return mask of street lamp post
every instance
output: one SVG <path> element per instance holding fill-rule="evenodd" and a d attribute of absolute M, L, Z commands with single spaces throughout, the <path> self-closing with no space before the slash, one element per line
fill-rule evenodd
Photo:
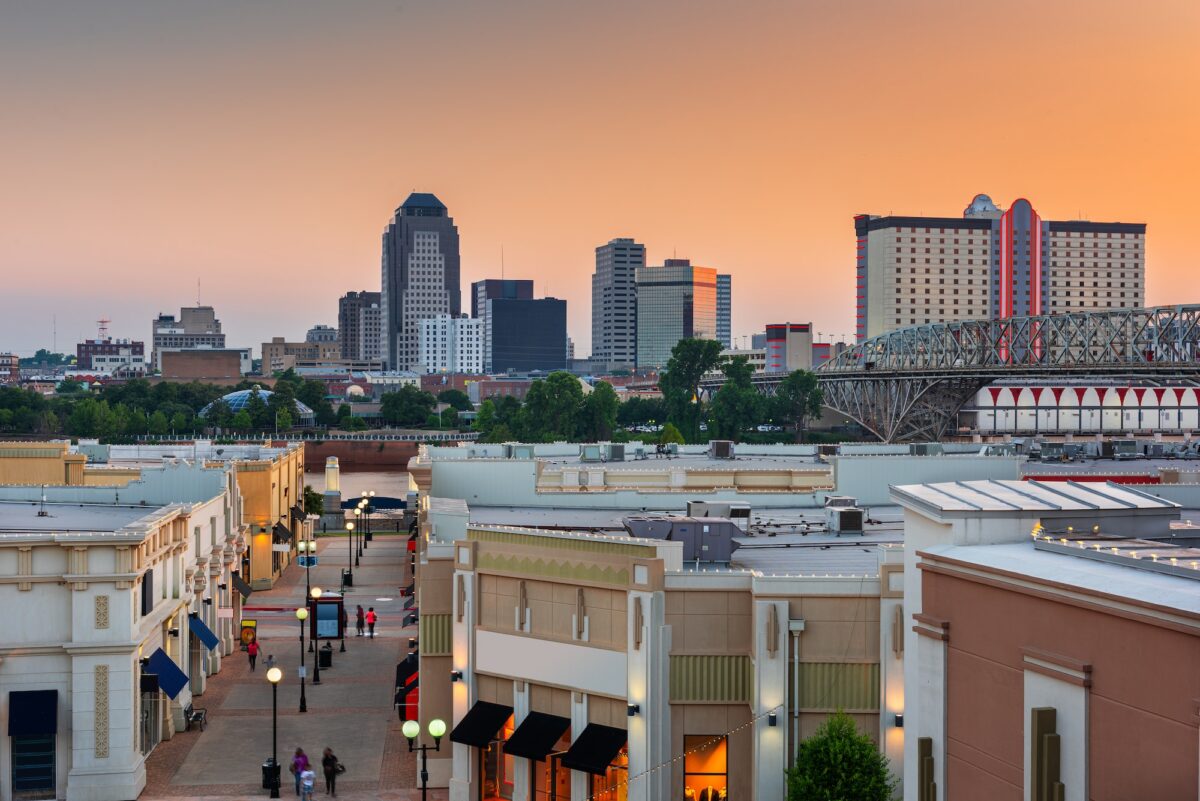
<path fill-rule="evenodd" d="M 446 732 L 446 725 L 443 720 L 434 718 L 428 725 L 427 731 L 434 739 L 434 747 L 426 744 L 418 746 L 414 745 L 416 739 L 420 733 L 420 724 L 415 720 L 407 720 L 402 727 L 402 731 L 408 742 L 409 752 L 421 752 L 421 768 L 420 772 L 422 801 L 426 801 L 428 780 L 427 759 L 427 751 L 440 751 L 440 741 Z"/>
<path fill-rule="evenodd" d="M 346 524 L 348 543 L 348 576 L 352 584 L 353 576 L 353 571 L 351 562 L 354 556 L 353 549 L 353 543 L 354 531 L 356 527 L 354 522 L 350 522 Z"/>
<path fill-rule="evenodd" d="M 322 590 L 318 587 L 313 587 L 310 593 L 310 602 L 312 606 L 312 613 L 314 617 L 314 626 L 319 622 L 319 617 L 317 614 L 317 601 L 322 595 Z M 314 675 L 313 684 L 318 686 L 321 682 L 320 677 L 320 651 L 318 647 L 314 654 Z M 315 630 L 310 640 L 310 646 L 314 643 L 318 636 Z"/>
<path fill-rule="evenodd" d="M 305 674 L 305 649 L 304 645 L 305 633 L 305 623 L 308 617 L 308 610 L 303 607 L 295 609 L 295 615 L 300 624 L 300 652 L 301 658 L 300 681 L 301 686 L 299 712 L 303 713 L 307 712 L 307 708 L 305 687 L 306 683 Z"/>
<path fill-rule="evenodd" d="M 362 498 L 358 505 L 358 509 L 365 511 L 367 503 L 367 491 L 362 491 Z M 366 537 L 362 537 L 363 548 L 369 548 L 369 541 Z M 368 536 L 370 533 L 369 518 L 367 518 L 366 533 Z"/>
<path fill-rule="evenodd" d="M 272 687 L 272 750 L 270 784 L 270 798 L 276 799 L 280 797 L 280 769 L 277 757 L 277 690 L 278 684 L 282 678 L 282 670 L 277 667 L 272 667 L 267 671 L 266 676 Z"/>

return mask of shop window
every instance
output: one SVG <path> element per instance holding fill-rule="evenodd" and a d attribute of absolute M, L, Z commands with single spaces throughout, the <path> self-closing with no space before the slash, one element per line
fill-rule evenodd
<path fill-rule="evenodd" d="M 507 755 L 504 751 L 503 746 L 515 729 L 511 715 L 500 731 L 497 739 L 490 742 L 486 748 L 480 750 L 482 762 L 482 801 L 507 801 L 513 797 L 514 757 Z"/>
<path fill-rule="evenodd" d="M 14 799 L 52 799 L 56 797 L 56 774 L 55 761 L 56 735 L 15 736 L 11 738 L 12 790 Z"/>
<path fill-rule="evenodd" d="M 590 800 L 595 801 L 626 801 L 628 788 L 628 746 L 622 748 L 610 764 L 606 773 L 602 776 L 590 775 Z"/>
<path fill-rule="evenodd" d="M 727 801 L 728 740 L 726 736 L 715 737 L 710 735 L 685 735 L 684 786 L 683 798 L 687 801 Z"/>

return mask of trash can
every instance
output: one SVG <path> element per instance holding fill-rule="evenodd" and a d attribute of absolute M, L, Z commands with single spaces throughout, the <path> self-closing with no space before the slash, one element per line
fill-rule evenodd
<path fill-rule="evenodd" d="M 280 767 L 272 758 L 268 758 L 262 765 L 262 788 L 270 790 L 274 787 L 278 787 L 280 779 Z"/>
<path fill-rule="evenodd" d="M 365 541 L 369 542 L 373 541 L 373 533 L 369 531 L 365 533 Z"/>
<path fill-rule="evenodd" d="M 342 582 L 343 586 L 348 587 L 354 586 L 353 581 L 353 572 L 348 568 L 342 570 Z"/>
<path fill-rule="evenodd" d="M 318 650 L 318 660 L 319 667 L 323 669 L 332 667 L 333 651 L 332 645 L 327 643 Z"/>

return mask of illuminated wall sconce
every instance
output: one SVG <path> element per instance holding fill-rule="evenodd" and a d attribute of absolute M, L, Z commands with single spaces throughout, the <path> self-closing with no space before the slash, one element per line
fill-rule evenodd
<path fill-rule="evenodd" d="M 416 649 L 418 646 L 418 642 L 417 638 L 408 638 L 408 647 L 411 649 Z"/>
<path fill-rule="evenodd" d="M 212 599 L 210 598 L 204 598 L 202 601 L 203 604 L 207 606 L 211 606 L 212 604 Z"/>
<path fill-rule="evenodd" d="M 627 704 L 627 717 L 633 717 L 640 713 L 640 705 L 636 704 Z"/>
<path fill-rule="evenodd" d="M 168 632 L 170 636 L 178 638 L 180 634 L 180 630 L 177 626 L 169 629 Z"/>
<path fill-rule="evenodd" d="M 776 727 L 778 724 L 778 717 L 776 713 L 772 712 L 769 713 L 767 718 L 768 722 L 768 726 L 772 727 Z"/>
<path fill-rule="evenodd" d="M 896 728 L 904 728 L 904 718 L 903 713 L 896 713 L 894 716 L 894 724 Z"/>
<path fill-rule="evenodd" d="M 450 671 L 450 678 L 452 683 L 460 681 L 463 679 L 463 671 L 454 669 Z"/>

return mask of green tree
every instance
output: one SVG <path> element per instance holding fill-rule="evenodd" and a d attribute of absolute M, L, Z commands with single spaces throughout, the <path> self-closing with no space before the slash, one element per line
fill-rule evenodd
<path fill-rule="evenodd" d="M 459 423 L 459 410 L 450 405 L 440 413 L 439 428 L 448 429 L 456 428 Z"/>
<path fill-rule="evenodd" d="M 638 396 L 634 396 L 621 403 L 617 413 L 617 421 L 621 426 L 630 427 L 651 423 L 656 424 L 662 423 L 666 418 L 665 407 L 662 398 L 649 398 Z"/>
<path fill-rule="evenodd" d="M 74 379 L 65 379 L 56 386 L 56 393 L 62 395 L 69 395 L 81 393 L 86 389 L 83 383 Z"/>
<path fill-rule="evenodd" d="M 441 392 L 437 395 L 437 401 L 441 403 L 445 403 L 459 411 L 468 411 L 472 409 L 471 401 L 466 393 L 457 389 L 448 389 Z"/>
<path fill-rule="evenodd" d="M 339 427 L 343 430 L 349 432 L 353 432 L 366 430 L 370 427 L 363 418 L 359 417 L 349 416 L 339 423 Z"/>
<path fill-rule="evenodd" d="M 253 428 L 264 429 L 274 424 L 273 415 L 262 395 L 259 387 L 256 385 L 251 388 L 251 392 L 244 409 L 250 416 Z"/>
<path fill-rule="evenodd" d="M 86 437 L 108 438 L 119 432 L 117 416 L 105 401 L 87 397 L 77 402 L 74 406 L 67 421 L 68 432 L 75 436 Z"/>
<path fill-rule="evenodd" d="M 278 410 L 276 417 L 276 425 L 278 430 L 284 431 L 289 429 L 294 425 L 291 413 L 285 409 Z"/>
<path fill-rule="evenodd" d="M 878 749 L 869 736 L 859 733 L 852 719 L 840 711 L 829 717 L 813 736 L 801 742 L 794 767 L 788 771 L 788 801 L 890 801 L 898 783 L 889 770 L 887 758 Z"/>
<path fill-rule="evenodd" d="M 531 440 L 538 441 L 569 440 L 573 438 L 577 429 L 583 398 L 583 392 L 578 378 L 566 371 L 556 371 L 544 379 L 534 381 L 527 392 L 522 417 L 522 429 Z"/>
<path fill-rule="evenodd" d="M 704 375 L 716 368 L 720 362 L 722 346 L 719 341 L 702 339 L 685 339 L 679 341 L 674 347 L 664 373 L 660 376 L 659 385 L 663 393 L 668 417 L 689 441 L 697 441 L 701 438 L 699 428 L 701 415 L 700 382 Z"/>
<path fill-rule="evenodd" d="M 216 399 L 209 408 L 205 416 L 207 423 L 212 426 L 222 428 L 226 428 L 230 427 L 233 413 L 228 404 L 222 399 Z"/>
<path fill-rule="evenodd" d="M 168 433 L 170 426 L 170 422 L 167 416 L 160 410 L 151 414 L 148 421 L 148 433 L 160 436 Z"/>
<path fill-rule="evenodd" d="M 775 416 L 794 428 L 796 441 L 802 443 L 809 419 L 820 417 L 823 403 L 823 393 L 818 382 L 816 374 L 810 371 L 797 370 L 790 373 L 781 383 L 774 398 Z"/>
<path fill-rule="evenodd" d="M 683 435 L 673 423 L 667 422 L 660 433 L 657 441 L 661 444 L 684 444 L 685 442 Z"/>
<path fill-rule="evenodd" d="M 753 370 L 747 357 L 737 356 L 726 361 L 722 367 L 726 380 L 716 394 L 710 406 L 710 435 L 717 438 L 739 440 L 746 429 L 756 425 L 762 416 L 763 405 L 762 398 L 752 383 Z"/>
<path fill-rule="evenodd" d="M 592 392 L 585 397 L 580 417 L 583 438 L 592 441 L 611 440 L 617 423 L 617 413 L 620 403 L 618 396 L 610 384 L 604 381 L 599 381 L 592 388 Z"/>
<path fill-rule="evenodd" d="M 405 385 L 397 391 L 382 394 L 380 414 L 384 421 L 390 425 L 407 426 L 419 426 L 426 423 L 437 401 L 432 394 L 423 391 L 412 385 Z"/>
<path fill-rule="evenodd" d="M 472 424 L 472 430 L 479 433 L 485 440 L 498 423 L 496 406 L 492 399 L 483 401 Z"/>
<path fill-rule="evenodd" d="M 305 485 L 303 492 L 303 507 L 305 512 L 310 515 L 319 515 L 323 514 L 323 498 L 322 494 L 313 489 L 312 485 Z"/>
<path fill-rule="evenodd" d="M 171 416 L 170 424 L 172 431 L 176 433 L 190 432 L 192 429 L 189 416 L 183 412 L 177 412 Z"/>
<path fill-rule="evenodd" d="M 248 410 L 242 409 L 235 414 L 231 419 L 230 426 L 236 431 L 240 433 L 247 433 L 253 426 L 253 419 Z"/>

